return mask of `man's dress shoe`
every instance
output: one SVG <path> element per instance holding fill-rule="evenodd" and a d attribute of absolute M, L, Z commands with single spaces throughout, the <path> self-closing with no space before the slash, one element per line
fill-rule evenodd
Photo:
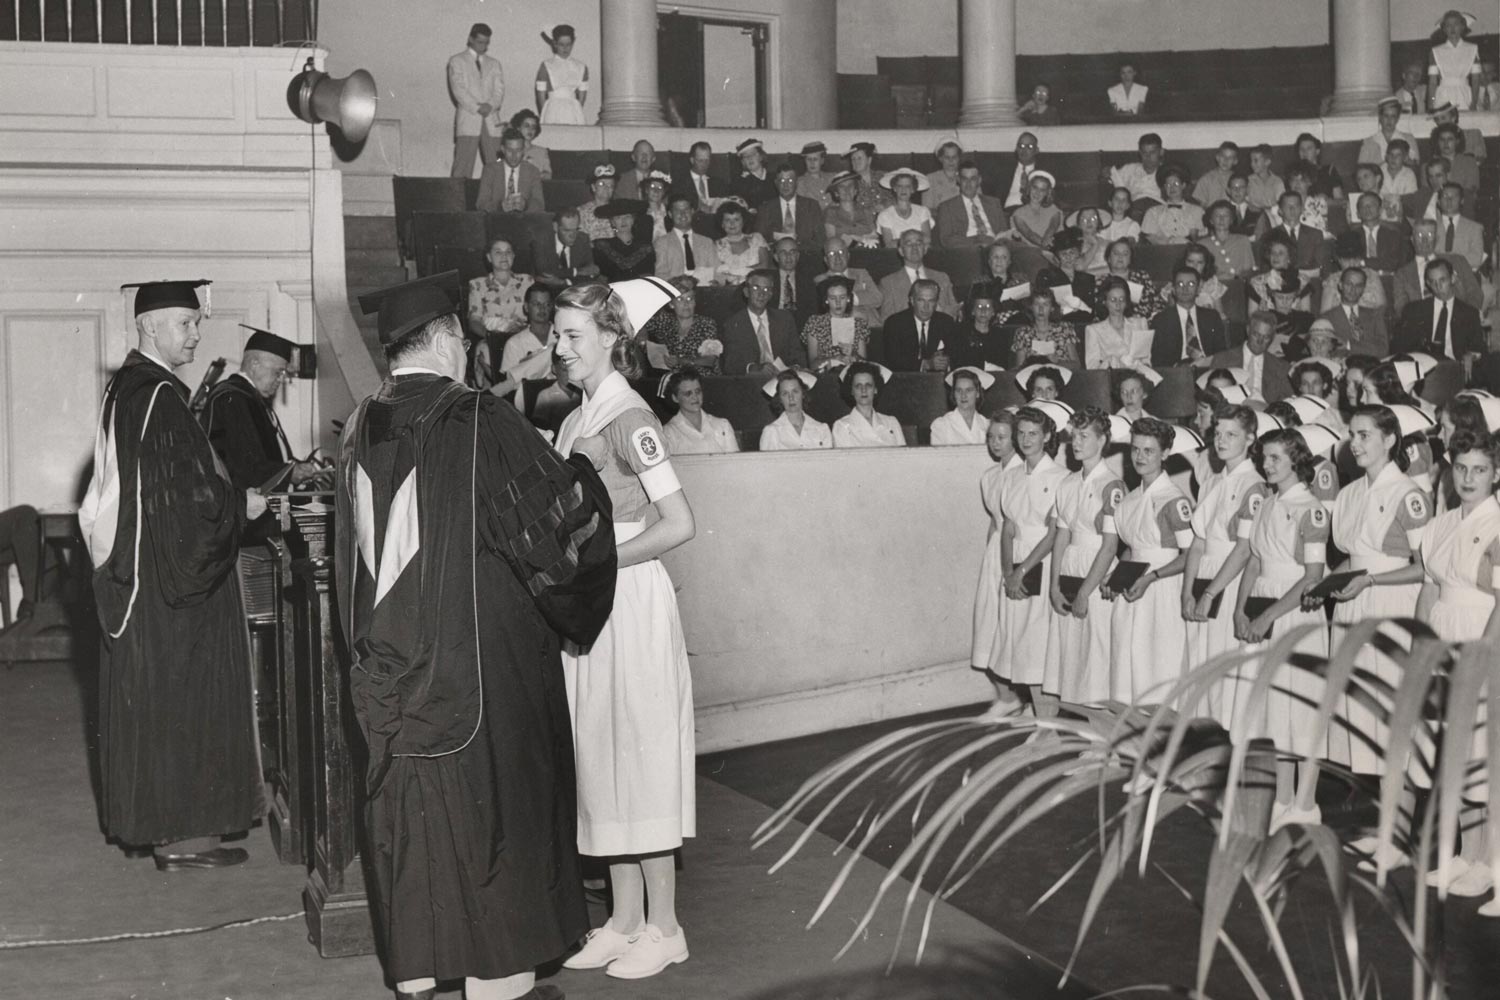
<path fill-rule="evenodd" d="M 164 872 L 220 868 L 241 864 L 248 860 L 248 853 L 245 849 L 219 847 L 204 852 L 184 854 L 155 854 L 154 859 L 157 870 Z"/>

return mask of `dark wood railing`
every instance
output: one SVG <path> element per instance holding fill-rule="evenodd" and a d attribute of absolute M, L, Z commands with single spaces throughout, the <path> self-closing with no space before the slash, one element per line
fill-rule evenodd
<path fill-rule="evenodd" d="M 317 0 L 0 0 L 0 41 L 26 41 L 195 46 L 200 47 L 283 46 L 316 38 Z"/>

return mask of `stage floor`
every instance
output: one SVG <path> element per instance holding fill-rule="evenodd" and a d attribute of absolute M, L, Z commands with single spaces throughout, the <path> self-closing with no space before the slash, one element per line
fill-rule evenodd
<path fill-rule="evenodd" d="M 1002 855 L 991 876 L 938 907 L 932 938 L 937 947 L 914 969 L 909 944 L 890 977 L 884 975 L 899 918 L 899 903 L 884 904 L 870 933 L 836 964 L 834 960 L 901 844 L 881 844 L 859 864 L 830 912 L 810 931 L 804 926 L 845 858 L 832 856 L 834 841 L 821 836 L 775 876 L 765 872 L 787 840 L 752 853 L 750 833 L 813 769 L 892 725 L 880 725 L 699 758 L 699 836 L 684 849 L 679 908 L 694 957 L 653 979 L 626 984 L 598 974 L 548 969 L 552 981 L 573 998 L 933 998 L 1082 998 L 1104 990 L 1167 979 L 1190 982 L 1196 915 L 1159 874 L 1123 885 L 1110 898 L 1078 961 L 1079 982 L 1060 994 L 1053 990 L 1071 946 L 1084 883 L 1028 914 L 1037 897 L 1072 860 L 1093 829 L 1092 811 L 1083 809 L 1020 839 Z M 340 1000 L 388 995 L 375 957 L 322 960 L 308 943 L 300 911 L 301 869 L 277 863 L 264 828 L 250 832 L 248 865 L 217 872 L 159 874 L 148 859 L 129 859 L 100 836 L 94 790 L 89 675 L 63 664 L 23 664 L 0 673 L 0 944 L 149 933 L 250 918 L 274 918 L 257 924 L 199 934 L 0 951 L 0 995 L 21 998 L 160 998 L 257 1000 L 301 996 Z M 1445 910 L 1452 997 L 1483 997 L 1500 978 L 1500 924 L 1475 917 L 1476 903 L 1454 900 Z M 1328 935 L 1321 885 L 1295 891 L 1284 922 L 1299 968 L 1337 995 L 1326 958 Z M 1186 818 L 1169 826 L 1156 856 L 1164 869 L 1190 886 L 1197 884 L 1208 842 L 1202 824 Z M 1401 995 L 1405 968 L 1394 932 L 1373 918 L 1365 922 L 1363 948 L 1380 963 L 1386 995 Z M 1220 1000 L 1251 995 L 1235 978 L 1217 967 L 1211 994 Z M 1242 911 L 1232 925 L 1249 926 Z"/>

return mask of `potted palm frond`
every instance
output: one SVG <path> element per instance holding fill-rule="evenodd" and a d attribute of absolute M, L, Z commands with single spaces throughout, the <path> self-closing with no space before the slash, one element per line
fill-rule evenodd
<path fill-rule="evenodd" d="M 1500 667 L 1493 643 L 1444 644 L 1416 620 L 1368 620 L 1347 628 L 1326 657 L 1296 651 L 1310 625 L 1216 657 L 1137 705 L 1066 706 L 1062 717 L 957 718 L 917 723 L 879 738 L 814 774 L 754 835 L 757 848 L 785 835 L 792 841 L 771 870 L 787 865 L 821 831 L 854 848 L 811 921 L 828 912 L 862 853 L 896 835 L 904 843 L 843 949 L 860 939 L 886 896 L 904 891 L 901 933 L 915 932 L 917 961 L 927 947 L 933 910 L 967 883 L 995 873 L 988 865 L 1024 832 L 1044 826 L 1061 806 L 1093 798 L 1098 810 L 1097 841 L 1070 864 L 1044 899 L 1092 867 L 1094 873 L 1063 980 L 1070 976 L 1103 900 L 1132 866 L 1147 873 L 1155 833 L 1169 817 L 1185 812 L 1200 817 L 1213 841 L 1201 894 L 1179 887 L 1201 911 L 1194 984 L 1165 984 L 1204 997 L 1211 963 L 1222 948 L 1254 996 L 1267 999 L 1283 990 L 1225 929 L 1231 906 L 1247 897 L 1288 996 L 1311 997 L 1279 927 L 1289 888 L 1302 874 L 1320 870 L 1338 923 L 1331 957 L 1339 976 L 1331 995 L 1345 1000 L 1394 994 L 1362 952 L 1357 897 L 1367 897 L 1394 923 L 1411 954 L 1411 997 L 1445 997 L 1441 924 L 1426 892 L 1396 893 L 1388 877 L 1392 865 L 1409 857 L 1420 890 L 1430 873 L 1443 899 L 1460 834 L 1499 846 L 1500 793 L 1487 782 L 1488 769 L 1500 766 L 1500 734 L 1481 721 L 1500 712 L 1500 685 L 1488 683 Z M 1270 832 L 1275 766 L 1290 756 L 1257 737 L 1257 721 L 1272 690 L 1316 706 L 1319 737 L 1335 727 L 1380 752 L 1386 765 L 1377 785 L 1325 760 L 1318 767 L 1378 807 L 1370 836 L 1357 843 L 1350 830 L 1292 823 Z M 1253 683 L 1230 731 L 1192 713 L 1209 687 L 1232 676 Z M 1365 667 L 1371 648 L 1401 669 L 1398 685 Z M 1500 850 L 1485 850 L 1481 859 L 1500 879 Z M 861 811 L 849 830 L 831 828 L 853 808 Z M 1350 718 L 1378 720 L 1378 733 L 1364 731 Z"/>

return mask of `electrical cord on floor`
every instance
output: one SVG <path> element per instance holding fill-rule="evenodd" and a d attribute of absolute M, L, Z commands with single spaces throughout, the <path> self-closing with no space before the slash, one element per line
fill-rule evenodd
<path fill-rule="evenodd" d="M 242 919 L 211 925 L 155 931 L 129 932 L 92 937 L 27 941 L 0 941 L 0 950 L 15 950 L 33 948 L 90 945 L 129 940 L 139 940 L 192 935 L 264 923 L 289 921 L 304 918 L 304 911 L 300 910 L 289 914 Z"/>

